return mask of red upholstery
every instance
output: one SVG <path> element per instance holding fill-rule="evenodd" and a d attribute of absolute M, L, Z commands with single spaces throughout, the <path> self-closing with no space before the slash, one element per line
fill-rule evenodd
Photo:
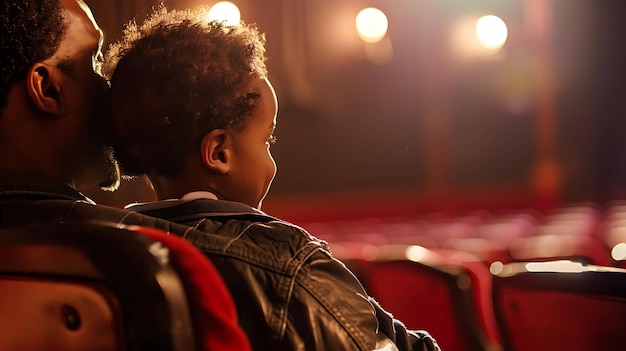
<path fill-rule="evenodd" d="M 172 265 L 176 268 L 183 283 L 191 310 L 199 345 L 203 345 L 203 350 L 213 351 L 252 350 L 244 331 L 237 324 L 237 312 L 231 296 L 226 286 L 218 272 L 208 259 L 198 250 L 182 238 L 172 235 L 167 235 L 161 231 L 153 228 L 136 226 L 130 226 L 126 228 L 161 243 L 169 250 L 169 256 Z"/>
<path fill-rule="evenodd" d="M 449 239 L 440 246 L 444 249 L 455 250 L 461 252 L 466 252 L 471 254 L 481 260 L 484 264 L 488 265 L 496 261 L 503 262 L 510 262 L 512 259 L 509 252 L 509 246 L 505 243 L 478 237 L 476 238 L 461 238 Z"/>
<path fill-rule="evenodd" d="M 626 326 L 626 270 L 589 266 L 560 262 L 535 262 L 530 265 L 523 263 L 506 264 L 502 267 L 501 272 L 494 276 L 494 306 L 497 318 L 501 326 L 505 349 L 512 351 L 548 351 L 561 350 L 576 351 L 599 350 L 624 350 L 624 330 Z M 543 267 L 547 269 L 535 269 Z"/>
<path fill-rule="evenodd" d="M 567 292 L 558 292 L 523 290 L 507 290 L 502 292 L 500 299 L 508 311 L 503 313 L 502 321 L 510 332 L 510 350 L 552 351 L 557 350 L 579 351 L 596 350 L 617 350 L 623 346 L 623 329 L 626 324 L 626 303 L 622 301 L 615 301 Z"/>
<path fill-rule="evenodd" d="M 545 234 L 528 237 L 519 238 L 513 241 L 510 246 L 510 254 L 515 261 L 543 261 L 564 259 L 568 259 L 596 265 L 611 266 L 614 264 L 609 251 L 605 245 L 595 236 L 590 235 L 560 234 L 551 235 Z"/>
<path fill-rule="evenodd" d="M 54 350 L 135 350 L 202 351 L 251 350 L 247 337 L 237 323 L 237 314 L 231 297 L 216 269 L 202 253 L 184 239 L 150 228 L 96 222 L 45 224 L 0 229 L 0 349 L 34 351 L 43 349 Z"/>
<path fill-rule="evenodd" d="M 106 287 L 99 285 L 80 284 L 70 280 L 46 279 L 35 280 L 7 275 L 0 275 L 0 329 L 0 349 L 26 351 L 55 350 L 73 351 L 90 350 L 110 351 L 125 350 L 126 339 L 121 327 L 121 321 L 117 318 L 120 314 L 116 301 Z"/>
<path fill-rule="evenodd" d="M 348 264 L 362 280 L 369 294 L 381 303 L 383 307 L 412 329 L 424 329 L 429 331 L 437 340 L 443 350 L 498 350 L 499 337 L 491 306 L 490 275 L 485 265 L 474 258 L 473 262 L 463 262 L 462 253 L 450 253 L 450 256 L 416 246 L 394 245 L 386 247 L 379 247 L 379 254 L 374 260 L 349 260 Z"/>

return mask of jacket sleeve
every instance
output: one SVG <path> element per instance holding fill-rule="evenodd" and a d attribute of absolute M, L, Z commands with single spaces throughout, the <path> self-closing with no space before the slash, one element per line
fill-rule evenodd
<path fill-rule="evenodd" d="M 209 234 L 212 230 L 205 221 L 200 233 L 193 231 L 187 238 L 209 256 L 229 288 L 237 305 L 240 323 L 248 334 L 254 350 L 325 351 L 372 351 L 378 342 L 378 323 L 375 309 L 370 303 L 360 283 L 344 264 L 333 258 L 320 242 L 303 235 L 302 230 L 279 222 L 247 224 L 234 220 L 219 227 L 225 234 Z M 246 230 L 237 233 L 243 225 Z"/>
<path fill-rule="evenodd" d="M 331 257 L 327 251 L 319 248 L 312 251 L 304 262 L 296 276 L 287 313 L 288 318 L 286 330 L 283 340 L 288 343 L 304 345 L 306 350 L 373 350 L 376 346 L 377 340 L 378 322 L 376 318 L 376 313 L 360 283 L 352 273 L 339 261 Z"/>
<path fill-rule="evenodd" d="M 395 343 L 399 351 L 441 351 L 435 339 L 427 332 L 423 330 L 407 330 L 405 326 L 401 321 L 394 319 L 392 315 L 383 309 L 373 298 L 369 297 L 369 301 L 374 307 L 376 311 L 376 316 L 379 323 L 380 331 Z"/>

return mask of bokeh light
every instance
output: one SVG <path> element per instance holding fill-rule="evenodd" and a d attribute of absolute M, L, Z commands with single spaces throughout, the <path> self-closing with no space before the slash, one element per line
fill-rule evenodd
<path fill-rule="evenodd" d="M 369 43 L 375 43 L 381 40 L 386 35 L 388 27 L 388 21 L 386 15 L 380 10 L 376 8 L 370 7 L 362 10 L 356 15 L 356 28 L 361 39 Z"/>
<path fill-rule="evenodd" d="M 410 260 L 415 262 L 419 262 L 423 260 L 427 254 L 427 249 L 421 246 L 415 245 L 411 245 L 413 246 L 410 246 L 406 249 L 405 254 L 406 258 Z"/>
<path fill-rule="evenodd" d="M 619 243 L 612 248 L 611 253 L 612 258 L 617 261 L 625 260 L 626 258 L 626 243 Z"/>
<path fill-rule="evenodd" d="M 496 261 L 492 263 L 489 268 L 490 272 L 495 275 L 500 274 L 502 271 L 503 273 L 504 265 L 503 263 L 499 261 Z"/>
<path fill-rule="evenodd" d="M 241 15 L 239 9 L 234 3 L 227 1 L 222 1 L 213 5 L 210 9 L 208 15 L 208 19 L 211 21 L 223 21 L 227 25 L 234 26 L 240 23 Z"/>
<path fill-rule="evenodd" d="M 582 263 L 568 260 L 557 260 L 559 261 L 543 262 L 531 262 L 526 264 L 526 269 L 530 272 L 553 272 L 551 271 L 570 273 L 579 273 L 584 271 L 584 267 Z"/>
<path fill-rule="evenodd" d="M 481 44 L 488 49 L 500 49 L 505 43 L 508 36 L 508 30 L 504 21 L 499 17 L 491 15 L 480 17 L 476 23 L 476 34 Z"/>

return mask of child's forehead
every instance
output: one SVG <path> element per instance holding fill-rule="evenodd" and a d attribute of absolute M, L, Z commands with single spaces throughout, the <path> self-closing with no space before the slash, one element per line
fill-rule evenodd
<path fill-rule="evenodd" d="M 251 83 L 254 87 L 261 95 L 261 103 L 266 104 L 273 105 L 276 113 L 278 108 L 278 100 L 274 89 L 271 83 L 267 77 L 263 77 L 256 79 Z"/>
<path fill-rule="evenodd" d="M 265 78 L 259 78 L 250 83 L 250 91 L 256 92 L 260 95 L 260 99 L 257 100 L 257 104 L 252 115 L 246 123 L 247 125 L 254 124 L 254 128 L 272 129 L 275 127 L 277 120 L 277 101 L 274 90 L 269 81 Z"/>

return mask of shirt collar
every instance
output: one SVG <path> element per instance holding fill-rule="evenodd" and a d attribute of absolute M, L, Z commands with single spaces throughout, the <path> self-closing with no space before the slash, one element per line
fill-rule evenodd
<path fill-rule="evenodd" d="M 207 199 L 218 200 L 218 198 L 214 193 L 207 191 L 194 191 L 186 194 L 181 197 L 180 200 L 183 200 L 187 201 L 199 199 Z"/>

